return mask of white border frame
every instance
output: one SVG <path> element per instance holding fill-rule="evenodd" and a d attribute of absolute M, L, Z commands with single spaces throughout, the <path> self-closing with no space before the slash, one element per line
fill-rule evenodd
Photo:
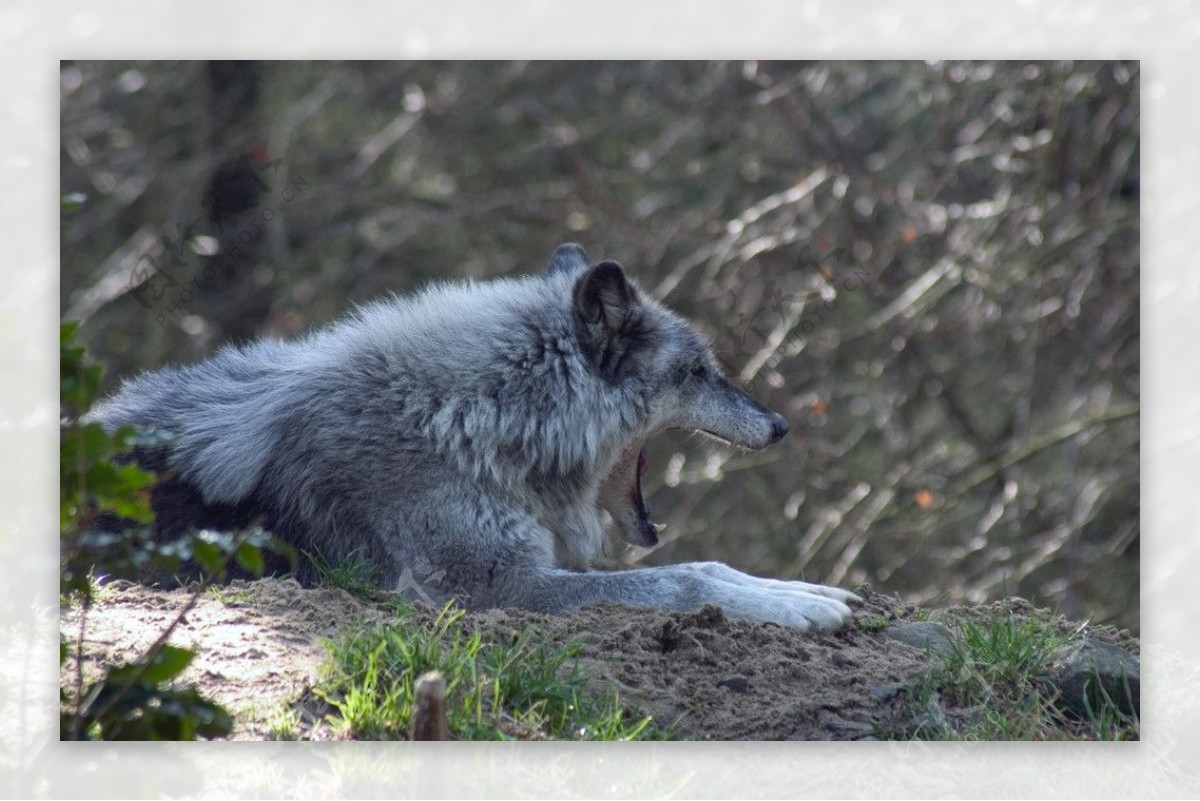
<path fill-rule="evenodd" d="M 7 292 L 0 294 L 0 505 L 0 559 L 5 591 L 0 605 L 0 794 L 121 797 L 190 796 L 641 797 L 1125 797 L 1196 796 L 1200 789 L 1200 763 L 1191 744 L 1200 728 L 1200 653 L 1192 573 L 1199 575 L 1200 359 L 1191 349 L 1200 340 L 1199 101 L 1196 85 L 1200 20 L 1191 3 L 1112 0 L 970 4 L 957 0 L 921 3 L 799 2 L 530 2 L 515 4 L 372 2 L 312 5 L 277 2 L 138 3 L 131 0 L 43 3 L 8 2 L 0 12 L 0 218 L 4 223 Z M 1143 424 L 1143 742 L 1135 744 L 917 744 L 857 743 L 584 745 L 242 744 L 60 744 L 55 723 L 58 673 L 53 644 L 57 626 L 56 443 L 58 60 L 62 58 L 702 58 L 1061 57 L 1142 58 L 1144 379 Z"/>

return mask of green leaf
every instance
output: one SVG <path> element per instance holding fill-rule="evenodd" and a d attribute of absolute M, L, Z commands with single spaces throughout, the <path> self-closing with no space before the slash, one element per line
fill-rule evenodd
<path fill-rule="evenodd" d="M 65 408 L 75 415 L 80 415 L 90 407 L 98 394 L 102 370 L 99 365 L 88 364 L 83 346 L 73 343 L 79 327 L 77 322 L 65 322 L 60 325 L 60 401 Z"/>
<path fill-rule="evenodd" d="M 237 550 L 235 554 L 235 558 L 240 566 L 251 573 L 256 576 L 261 576 L 265 569 L 264 559 L 260 548 L 248 542 L 244 542 Z"/>
<path fill-rule="evenodd" d="M 195 656 L 195 652 L 189 649 L 166 645 L 156 654 L 150 667 L 142 677 L 142 681 L 154 684 L 159 684 L 171 680 L 185 669 L 191 663 Z"/>
<path fill-rule="evenodd" d="M 222 548 L 216 543 L 203 539 L 197 538 L 193 545 L 193 557 L 208 574 L 215 575 L 219 572 L 222 564 Z"/>
<path fill-rule="evenodd" d="M 188 649 L 166 645 L 155 654 L 149 666 L 138 680 L 141 685 L 155 685 L 164 683 L 172 679 L 184 670 L 194 658 L 195 653 Z M 109 671 L 105 682 L 115 687 L 126 684 L 140 669 L 143 663 L 134 663 L 115 667 Z"/>
<path fill-rule="evenodd" d="M 232 716 L 222 706 L 203 696 L 196 687 L 164 688 L 142 678 L 133 689 L 123 690 L 136 664 L 110 669 L 102 681 L 90 688 L 87 695 L 94 698 L 85 717 L 85 729 L 89 739 L 118 740 L 194 740 L 198 736 L 210 738 L 228 735 L 233 726 Z M 120 692 L 124 693 L 117 703 L 107 709 L 108 701 Z M 69 731 L 70 722 L 64 714 L 62 727 L 64 732 Z M 98 710 L 105 711 L 102 716 L 95 715 Z"/>

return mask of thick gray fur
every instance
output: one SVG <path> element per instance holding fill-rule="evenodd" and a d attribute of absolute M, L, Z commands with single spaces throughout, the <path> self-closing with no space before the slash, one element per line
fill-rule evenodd
<path fill-rule="evenodd" d="M 510 606 L 555 613 L 605 601 L 680 610 L 716 603 L 732 616 L 827 631 L 849 621 L 852 593 L 818 585 L 755 578 L 715 562 L 615 571 L 588 569 L 601 552 L 607 524 L 632 525 L 629 510 L 606 500 L 606 480 L 632 465 L 645 439 L 666 428 L 702 431 L 743 448 L 762 449 L 786 434 L 786 422 L 723 379 L 708 345 L 687 322 L 640 291 L 615 262 L 592 263 L 578 245 L 563 245 L 553 253 L 544 275 L 433 286 L 415 295 L 372 303 L 330 326 L 293 341 L 268 340 L 224 349 L 203 364 L 148 373 L 129 381 L 93 415 L 109 427 L 124 424 L 159 428 L 175 437 L 168 461 L 182 480 L 211 505 L 240 505 L 264 512 L 278 533 L 299 547 L 335 559 L 357 551 L 376 563 L 383 584 L 438 604 L 454 595 L 471 607 Z"/>

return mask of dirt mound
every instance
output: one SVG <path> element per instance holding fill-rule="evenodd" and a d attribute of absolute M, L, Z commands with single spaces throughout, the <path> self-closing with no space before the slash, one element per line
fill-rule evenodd
<path fill-rule="evenodd" d="M 530 625 L 560 640 L 580 641 L 582 667 L 616 687 L 626 706 L 684 738 L 717 740 L 860 739 L 872 736 L 874 724 L 887 725 L 897 702 L 897 688 L 927 666 L 925 652 L 885 636 L 885 624 L 912 617 L 915 609 L 861 587 L 867 602 L 856 613 L 856 625 L 834 635 L 808 635 L 773 625 L 730 620 L 715 606 L 685 614 L 613 605 L 595 606 L 570 615 L 553 616 L 499 609 L 466 615 L 459 624 L 480 628 L 485 637 L 506 637 Z M 214 588 L 204 595 L 176 631 L 171 642 L 196 649 L 197 656 L 182 677 L 227 707 L 236 717 L 235 739 L 264 739 L 269 718 L 294 703 L 311 710 L 305 699 L 326 656 L 321 641 L 354 623 L 384 618 L 388 611 L 333 588 L 304 589 L 291 579 L 266 579 Z M 159 635 L 188 600 L 189 593 L 118 583 L 105 587 L 87 617 L 87 673 L 112 662 L 134 658 Z M 61 626 L 69 640 L 79 631 L 79 611 L 64 609 Z M 301 736 L 323 738 L 330 735 L 319 719 L 310 721 Z M 73 682 L 73 664 L 64 668 L 64 682 Z M 432 610 L 417 609 L 420 616 L 433 615 Z"/>
<path fill-rule="evenodd" d="M 582 641 L 584 666 L 616 686 L 625 704 L 686 738 L 720 740 L 855 739 L 873 735 L 873 723 L 887 723 L 896 687 L 926 666 L 924 652 L 854 627 L 834 635 L 810 635 L 773 625 L 731 620 L 712 605 L 691 613 L 673 613 L 612 605 L 600 605 L 560 619 L 509 611 L 492 611 L 475 616 L 479 624 L 490 627 L 561 626 L 564 634 Z M 875 619 L 895 613 L 892 599 L 872 595 L 858 619 Z"/>

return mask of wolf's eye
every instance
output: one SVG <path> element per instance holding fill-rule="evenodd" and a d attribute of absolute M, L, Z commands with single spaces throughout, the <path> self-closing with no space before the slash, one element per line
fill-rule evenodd
<path fill-rule="evenodd" d="M 709 378 L 709 371 L 707 366 L 701 362 L 697 362 L 691 367 L 691 376 L 697 379 L 703 380 Z"/>

